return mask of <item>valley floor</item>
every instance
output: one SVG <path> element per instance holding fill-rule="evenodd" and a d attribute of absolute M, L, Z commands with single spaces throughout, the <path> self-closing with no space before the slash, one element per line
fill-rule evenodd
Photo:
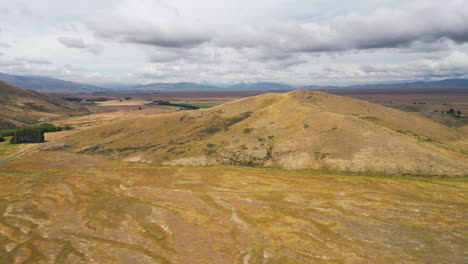
<path fill-rule="evenodd" d="M 346 175 L 331 175 L 313 171 L 297 172 L 239 167 L 158 167 L 120 162 L 100 156 L 81 155 L 68 152 L 34 150 L 0 166 L 0 263 L 283 263 L 466 263 L 468 182 L 466 178 L 456 179 Z"/>

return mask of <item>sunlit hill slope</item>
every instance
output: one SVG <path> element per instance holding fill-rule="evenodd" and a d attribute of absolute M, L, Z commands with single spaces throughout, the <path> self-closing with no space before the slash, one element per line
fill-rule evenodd
<path fill-rule="evenodd" d="M 283 94 L 267 94 L 236 101 L 205 110 L 181 112 L 157 116 L 131 118 L 81 132 L 59 144 L 78 152 L 110 155 L 128 161 L 170 165 L 204 166 L 219 164 L 227 164 L 263 167 L 273 167 L 296 170 L 303 169 L 318 169 L 342 172 L 364 173 L 463 176 L 468 171 L 467 144 L 466 134 L 417 115 L 358 100 L 315 91 L 301 90 Z"/>

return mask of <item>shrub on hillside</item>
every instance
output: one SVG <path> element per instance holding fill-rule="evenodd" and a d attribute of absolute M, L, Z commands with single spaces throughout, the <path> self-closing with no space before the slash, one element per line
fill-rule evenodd
<path fill-rule="evenodd" d="M 5 140 L 6 139 L 0 136 L 0 142 L 4 142 Z"/>

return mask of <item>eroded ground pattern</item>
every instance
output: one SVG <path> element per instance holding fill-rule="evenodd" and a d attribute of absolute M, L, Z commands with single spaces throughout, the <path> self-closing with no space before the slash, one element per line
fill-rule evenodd
<path fill-rule="evenodd" d="M 62 152 L 41 152 L 37 151 L 0 166 L 0 263 L 238 263 L 243 264 L 266 263 L 466 263 L 467 227 L 467 181 L 462 179 L 455 180 L 391 177 L 336 175 L 325 175 L 315 172 L 290 172 L 260 169 L 225 167 L 200 168 L 150 167 L 107 160 L 103 158 Z"/>

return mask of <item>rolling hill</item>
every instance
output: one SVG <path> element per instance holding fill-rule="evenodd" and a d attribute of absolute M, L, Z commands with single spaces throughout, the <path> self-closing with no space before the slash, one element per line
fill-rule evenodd
<path fill-rule="evenodd" d="M 86 107 L 77 103 L 67 101 L 52 95 L 43 94 L 38 92 L 28 90 L 0 81 L 0 129 L 8 129 L 20 126 L 35 124 L 41 122 L 49 122 L 56 119 L 67 116 L 73 116 L 89 114 L 95 110 L 92 108 Z"/>
<path fill-rule="evenodd" d="M 263 167 L 274 167 L 292 170 L 315 169 L 354 173 L 403 174 L 453 176 L 463 176 L 468 172 L 467 160 L 468 141 L 465 134 L 422 117 L 368 102 L 315 91 L 299 90 L 283 94 L 265 94 L 228 103 L 207 110 L 187 111 L 157 116 L 131 118 L 81 132 L 62 143 L 71 146 L 76 152 L 105 154 L 129 161 L 169 165 L 200 166 L 223 164 Z"/>
<path fill-rule="evenodd" d="M 0 73 L 0 81 L 6 82 L 11 84 L 25 89 L 43 92 L 56 92 L 67 93 L 88 92 L 105 91 L 106 89 L 86 84 L 79 83 L 67 81 L 62 80 L 48 77 L 40 76 L 23 76 Z"/>

